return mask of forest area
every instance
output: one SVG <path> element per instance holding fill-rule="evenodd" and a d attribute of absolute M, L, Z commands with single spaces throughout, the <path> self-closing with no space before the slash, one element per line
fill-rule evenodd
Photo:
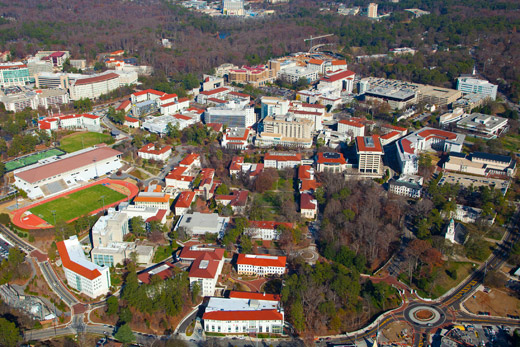
<path fill-rule="evenodd" d="M 63 1 L 45 2 L 30 0 L 26 1 L 0 2 L 0 47 L 11 51 L 15 58 L 22 58 L 41 49 L 55 49 L 70 50 L 73 57 L 95 61 L 100 53 L 123 49 L 131 56 L 137 57 L 140 63 L 153 65 L 160 75 L 171 76 L 189 73 L 199 76 L 223 63 L 230 62 L 239 65 L 265 63 L 268 59 L 285 55 L 289 53 L 308 50 L 308 44 L 302 40 L 312 35 L 331 33 L 336 35 L 327 39 L 334 49 L 343 54 L 352 62 L 355 55 L 385 53 L 391 48 L 407 46 L 417 49 L 419 53 L 416 57 L 399 59 L 395 61 L 354 64 L 351 68 L 358 73 L 405 79 L 415 82 L 451 86 L 457 74 L 470 72 L 475 60 L 478 70 L 494 83 L 499 83 L 501 90 L 517 102 L 520 94 L 520 70 L 514 60 L 520 48 L 520 36 L 517 30 L 520 20 L 517 2 L 509 0 L 498 2 L 473 0 L 462 3 L 455 1 L 412 0 L 380 4 L 380 13 L 392 13 L 389 17 L 379 21 L 372 21 L 359 16 L 339 16 L 331 5 L 331 11 L 319 11 L 324 3 L 307 0 L 293 0 L 290 5 L 276 6 L 276 15 L 240 20 L 232 18 L 206 16 L 189 10 L 172 1 L 143 0 L 128 2 L 118 0 L 98 1 Z M 433 14 L 414 19 L 411 14 L 402 10 L 409 7 L 423 8 Z M 162 48 L 159 41 L 163 38 L 171 39 L 173 49 Z M 366 6 L 369 1 L 347 1 L 346 6 Z M 227 33 L 222 40 L 219 33 Z"/>

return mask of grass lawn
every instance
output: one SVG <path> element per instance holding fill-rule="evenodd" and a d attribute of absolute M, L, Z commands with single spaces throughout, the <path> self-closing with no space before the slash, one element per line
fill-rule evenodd
<path fill-rule="evenodd" d="M 518 152 L 520 149 L 520 135 L 508 134 L 507 134 L 500 139 L 505 149 L 509 150 L 507 151 Z"/>
<path fill-rule="evenodd" d="M 167 246 L 165 245 L 157 247 L 157 248 L 154 255 L 153 262 L 156 263 L 160 262 L 172 256 L 173 251 L 179 247 L 175 241 L 171 244 Z"/>
<path fill-rule="evenodd" d="M 94 210 L 103 207 L 103 199 L 100 197 L 104 196 L 104 202 L 105 206 L 123 199 L 126 197 L 125 195 L 102 185 L 96 185 L 68 195 L 32 208 L 30 212 L 38 216 L 51 224 L 54 224 L 54 217 L 51 211 L 55 211 L 57 221 L 62 220 L 67 221 L 87 214 Z"/>
<path fill-rule="evenodd" d="M 65 151 L 70 153 L 71 152 L 77 151 L 97 144 L 104 143 L 110 144 L 114 142 L 114 140 L 111 135 L 101 133 L 91 132 L 80 132 L 64 137 L 60 142 L 60 148 Z"/>
<path fill-rule="evenodd" d="M 432 292 L 432 298 L 436 298 L 442 295 L 452 288 L 459 284 L 461 282 L 474 270 L 473 263 L 467 262 L 446 262 L 443 267 L 439 269 L 439 273 L 438 277 L 435 281 L 435 286 Z M 452 271 L 456 271 L 457 275 L 455 280 L 449 276 L 446 270 Z"/>

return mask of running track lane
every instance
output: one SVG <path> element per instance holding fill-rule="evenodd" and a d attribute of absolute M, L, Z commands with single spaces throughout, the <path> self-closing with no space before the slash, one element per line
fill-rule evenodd
<path fill-rule="evenodd" d="M 134 197 L 138 194 L 139 190 L 135 185 L 129 182 L 116 180 L 105 178 L 105 179 L 91 183 L 86 185 L 63 193 L 48 199 L 43 200 L 20 209 L 16 210 L 12 219 L 13 223 L 17 226 L 23 229 L 31 230 L 40 229 L 45 229 L 52 228 L 52 225 L 42 226 L 38 227 L 24 223 L 22 219 L 24 213 L 29 210 L 36 206 L 55 200 L 59 198 L 84 189 L 88 188 L 95 185 L 103 184 L 118 185 L 122 187 L 127 187 L 130 191 L 128 197 L 116 202 L 109 205 L 105 206 L 105 209 L 115 206 L 128 199 L 132 199 Z M 99 212 L 104 208 L 100 208 L 88 213 L 91 215 Z M 66 222 L 69 223 L 79 218 L 79 216 Z"/>

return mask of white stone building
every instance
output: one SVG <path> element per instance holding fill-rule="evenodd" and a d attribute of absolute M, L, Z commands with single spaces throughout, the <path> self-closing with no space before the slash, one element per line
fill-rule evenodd
<path fill-rule="evenodd" d="M 58 242 L 56 245 L 60 256 L 63 268 L 68 285 L 78 291 L 92 298 L 96 298 L 107 294 L 111 285 L 109 267 L 99 266 L 89 261 L 85 255 L 77 236 L 73 236 L 67 240 Z"/>

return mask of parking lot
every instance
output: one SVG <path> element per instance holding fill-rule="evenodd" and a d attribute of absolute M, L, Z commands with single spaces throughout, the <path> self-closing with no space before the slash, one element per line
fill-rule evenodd
<path fill-rule="evenodd" d="M 460 344 L 478 346 L 507 346 L 509 343 L 510 335 L 512 330 L 508 327 L 504 326 L 495 326 L 468 325 L 464 326 L 459 326 L 460 330 L 456 327 L 448 332 L 445 336 L 451 340 L 459 343 Z"/>
<path fill-rule="evenodd" d="M 0 261 L 1 261 L 8 258 L 9 249 L 12 247 L 5 239 L 0 236 Z"/>

